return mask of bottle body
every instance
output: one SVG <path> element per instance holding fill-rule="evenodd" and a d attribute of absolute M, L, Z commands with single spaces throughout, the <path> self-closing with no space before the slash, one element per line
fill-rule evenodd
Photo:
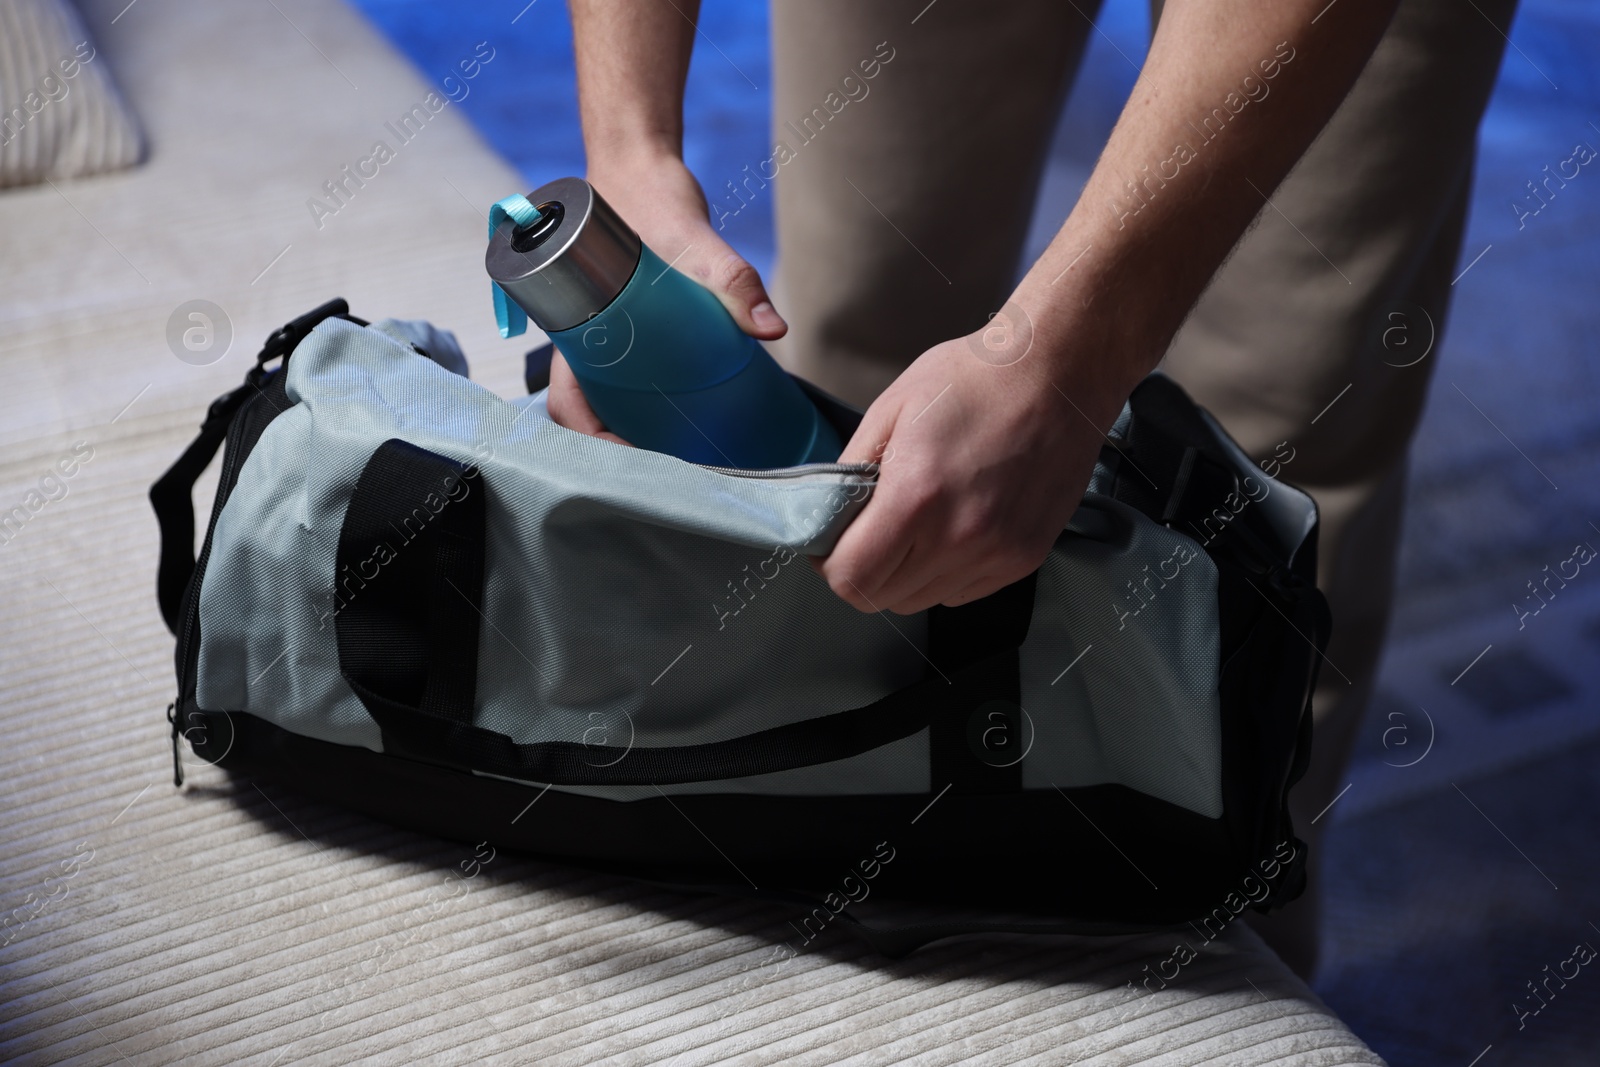
<path fill-rule="evenodd" d="M 631 443 L 697 463 L 755 469 L 834 461 L 841 450 L 837 434 L 808 398 L 753 337 L 743 333 L 714 294 L 663 262 L 648 246 L 643 246 L 634 276 L 610 304 L 582 325 L 549 334 L 578 380 L 591 407 L 608 428 Z"/>

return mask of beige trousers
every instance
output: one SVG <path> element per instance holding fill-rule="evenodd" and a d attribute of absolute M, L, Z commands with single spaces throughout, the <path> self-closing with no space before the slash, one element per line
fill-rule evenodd
<path fill-rule="evenodd" d="M 1256 925 L 1295 969 L 1309 976 L 1316 959 L 1318 816 L 1344 786 L 1343 768 L 1371 690 L 1391 604 L 1409 444 L 1423 404 L 1450 298 L 1470 191 L 1477 127 L 1495 78 L 1515 0 L 1403 0 L 1393 22 L 1352 92 L 1216 276 L 1170 347 L 1163 365 L 1259 462 L 1278 457 L 1282 477 L 1311 492 L 1321 510 L 1319 584 L 1329 598 L 1335 624 L 1313 703 L 1316 739 L 1310 771 L 1291 799 L 1296 830 L 1313 842 L 1312 887 L 1301 901 Z M 978 328 L 1003 304 L 1025 264 L 1019 262 L 1058 113 L 1099 10 L 1093 0 L 872 0 L 774 0 L 774 133 L 791 148 L 776 178 L 779 262 L 773 292 L 792 332 L 773 351 L 788 368 L 854 403 L 866 405 L 923 349 Z M 870 81 L 859 64 L 885 55 Z"/>

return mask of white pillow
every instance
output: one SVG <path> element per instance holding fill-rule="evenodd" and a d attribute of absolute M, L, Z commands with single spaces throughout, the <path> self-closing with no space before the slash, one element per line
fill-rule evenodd
<path fill-rule="evenodd" d="M 130 166 L 138 162 L 143 151 L 140 130 L 115 87 L 105 60 L 90 39 L 76 10 L 65 0 L 0 0 L 0 188 L 95 174 Z"/>

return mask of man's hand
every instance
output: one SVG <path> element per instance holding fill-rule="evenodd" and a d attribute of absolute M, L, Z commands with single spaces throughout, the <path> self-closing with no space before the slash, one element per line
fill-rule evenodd
<path fill-rule="evenodd" d="M 1088 411 L 1110 422 L 1122 403 L 1114 388 L 1083 390 L 1071 401 L 1050 382 L 1046 361 L 997 367 L 983 357 L 983 334 L 942 343 L 924 353 L 873 403 L 840 460 L 880 463 L 878 484 L 866 508 L 843 533 L 830 556 L 810 562 L 838 595 L 862 611 L 890 610 L 907 615 L 940 604 L 955 605 L 985 596 L 1031 573 L 1045 557 L 1080 502 L 1103 439 Z"/>

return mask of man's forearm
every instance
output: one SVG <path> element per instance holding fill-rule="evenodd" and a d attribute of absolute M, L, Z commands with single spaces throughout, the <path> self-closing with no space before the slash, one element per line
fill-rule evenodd
<path fill-rule="evenodd" d="M 1320 132 L 1364 65 L 1394 11 L 1395 0 L 1288 0 L 1263 5 L 1257 0 L 1167 0 L 1143 72 L 1078 202 L 1052 244 L 1016 290 L 1015 303 L 1026 314 L 1053 378 L 1066 368 L 1071 378 L 1108 394 L 1100 416 L 1158 362 L 1191 307 L 1278 184 Z M 1098 351 L 1083 351 L 1086 338 Z"/>
<path fill-rule="evenodd" d="M 617 161 L 662 154 L 681 156 L 683 128 L 683 95 L 694 39 L 699 0 L 568 0 L 573 29 L 582 131 L 590 168 L 606 167 Z"/>

